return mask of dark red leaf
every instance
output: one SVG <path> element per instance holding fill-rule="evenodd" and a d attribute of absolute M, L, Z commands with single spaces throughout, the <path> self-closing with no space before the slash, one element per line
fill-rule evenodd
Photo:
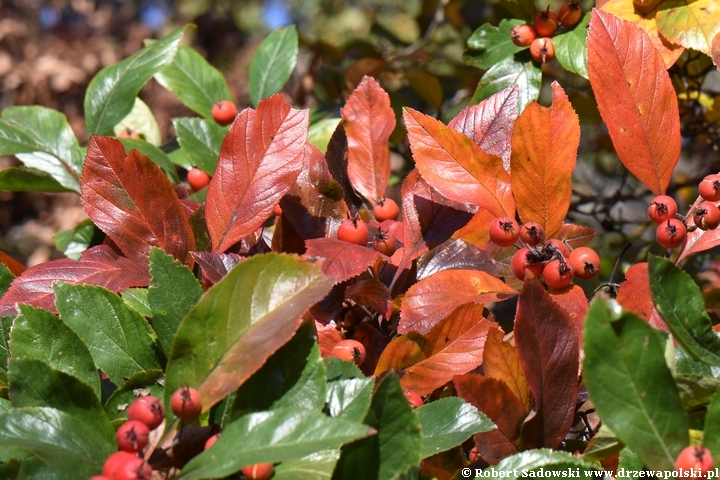
<path fill-rule="evenodd" d="M 501 276 L 504 270 L 503 266 L 495 261 L 489 253 L 474 246 L 460 239 L 448 240 L 445 244 L 436 248 L 431 257 L 426 260 L 424 256 L 418 260 L 418 265 L 417 277 L 419 281 L 443 270 L 455 269 L 476 270 L 483 271 L 497 277 Z"/>
<path fill-rule="evenodd" d="M 325 259 L 322 268 L 323 272 L 334 277 L 338 283 L 349 279 L 358 275 L 363 272 L 379 258 L 380 254 L 375 250 L 362 246 L 331 238 L 319 238 L 306 241 L 306 255 L 310 257 L 320 257 Z"/>
<path fill-rule="evenodd" d="M 539 280 L 525 281 L 518 303 L 514 331 L 514 336 L 521 365 L 529 386 L 537 405 L 537 438 L 529 439 L 532 447 L 556 448 L 570 429 L 574 418 L 578 387 L 579 357 L 580 342 L 577 331 L 568 313 L 554 301 L 542 286 Z"/>
<path fill-rule="evenodd" d="M 377 362 L 387 345 L 387 341 L 385 336 L 368 322 L 363 322 L 356 326 L 351 339 L 359 341 L 365 347 L 366 353 L 366 357 L 364 362 L 360 366 L 361 371 L 368 376 L 372 375 L 376 368 Z"/>
<path fill-rule="evenodd" d="M 474 406 L 494 422 L 497 428 L 489 432 L 476 434 L 474 438 L 480 454 L 489 464 L 495 464 L 504 458 L 517 452 L 523 423 L 527 415 L 525 408 L 506 383 L 499 379 L 473 374 L 468 374 L 453 378 L 458 396 Z"/>
<path fill-rule="evenodd" d="M 498 329 L 492 329 L 488 333 L 484 348 L 483 361 L 483 368 L 485 376 L 495 378 L 504 382 L 512 392 L 521 402 L 526 412 L 530 412 L 532 405 L 532 396 L 524 374 L 522 370 L 516 348 L 509 342 L 504 340 L 504 334 L 502 330 Z"/>
<path fill-rule="evenodd" d="M 362 200 L 356 193 L 348 177 L 348 144 L 347 137 L 342 122 L 340 122 L 330 139 L 327 148 L 325 156 L 330 174 L 342 187 L 345 202 L 356 210 L 360 208 L 362 204 Z"/>
<path fill-rule="evenodd" d="M 281 93 L 260 102 L 256 111 L 249 107 L 238 114 L 222 145 L 216 170 L 208 188 L 205 215 L 212 244 L 213 251 L 225 251 L 244 237 L 253 233 L 271 216 L 274 207 L 292 186 L 303 167 L 308 128 L 308 110 L 294 110 L 284 99 Z"/>
<path fill-rule="evenodd" d="M 514 86 L 502 90 L 477 104 L 463 109 L 447 126 L 471 138 L 483 151 L 500 157 L 503 161 L 503 167 L 510 172 L 511 140 L 514 127 L 518 114 L 518 87 Z"/>
<path fill-rule="evenodd" d="M 465 458 L 460 447 L 456 447 L 450 450 L 444 451 L 426 458 L 421 461 L 420 468 L 421 479 L 425 477 L 440 480 L 451 480 L 459 477 L 462 470 L 466 463 Z"/>
<path fill-rule="evenodd" d="M 81 181 L 81 200 L 85 210 L 98 228 L 107 234 L 128 258 L 146 263 L 151 247 L 157 246 L 186 264 L 193 262 L 188 252 L 195 249 L 195 239 L 182 206 L 168 178 L 157 165 L 147 157 L 135 150 L 126 155 L 123 144 L 116 139 L 93 135 L 89 144 Z"/>
<path fill-rule="evenodd" d="M 402 334 L 414 330 L 424 334 L 459 306 L 468 303 L 483 304 L 483 305 L 510 298 L 519 293 L 495 277 L 486 273 L 475 270 L 445 270 L 422 280 L 411 287 L 407 292 L 402 302 L 401 315 L 397 331 Z"/>
<path fill-rule="evenodd" d="M 357 281 L 346 290 L 345 297 L 378 313 L 388 320 L 392 313 L 392 299 L 390 291 L 384 284 L 375 279 L 371 278 Z"/>
<path fill-rule="evenodd" d="M 230 270 L 233 267 L 243 259 L 240 255 L 232 253 L 202 252 L 192 252 L 192 255 L 196 262 L 201 266 L 203 273 L 212 284 L 219 282 Z"/>
<path fill-rule="evenodd" d="M 366 198 L 372 201 L 383 198 L 390 176 L 390 152 L 388 140 L 396 124 L 395 116 L 391 106 L 389 96 L 372 77 L 365 76 L 357 87 L 350 95 L 341 112 L 348 145 L 348 178 L 356 190 Z"/>
<path fill-rule="evenodd" d="M 631 311 L 647 321 L 655 328 L 668 331 L 667 327 L 653 303 L 649 277 L 648 265 L 647 261 L 634 265 L 629 268 L 626 273 L 626 279 L 620 286 L 616 299 L 625 310 Z"/>
<path fill-rule="evenodd" d="M 678 160 L 681 146 L 679 112 L 676 94 L 663 60 L 645 31 L 631 23 L 599 10 L 593 9 L 587 41 L 589 79 L 603 120 L 607 126 L 615 149 L 624 166 L 656 195 L 665 193 Z"/>
<path fill-rule="evenodd" d="M 5 295 L 0 300 L 0 317 L 17 315 L 16 304 L 21 303 L 45 309 L 55 313 L 53 285 L 57 280 L 74 284 L 87 284 L 101 286 L 116 292 L 132 287 L 146 287 L 149 282 L 148 266 L 117 255 L 111 248 L 105 245 L 92 247 L 82 253 L 82 258 L 78 261 L 67 259 L 54 260 L 29 268 L 15 279 Z"/>
<path fill-rule="evenodd" d="M 554 291 L 550 294 L 552 299 L 568 312 L 571 320 L 577 329 L 579 338 L 582 338 L 584 331 L 584 320 L 589 308 L 588 300 L 583 289 L 577 285 L 572 285 L 560 291 Z"/>
<path fill-rule="evenodd" d="M 406 107 L 403 116 L 408 133 L 408 137 L 416 165 L 422 176 L 433 188 L 449 199 L 463 203 L 467 202 L 488 210 L 496 216 L 515 216 L 515 202 L 511 190 L 510 177 L 499 157 L 486 153 L 468 137 L 451 129 L 436 119 Z"/>
<path fill-rule="evenodd" d="M 561 226 L 569 209 L 572 193 L 572 176 L 575 166 L 580 137 L 580 127 L 579 120 L 563 89 L 557 82 L 553 82 L 553 103 L 551 108 L 543 107 L 534 102 L 528 105 L 517 120 L 512 138 L 512 157 L 511 161 L 513 194 L 517 204 L 517 209 L 522 222 L 535 222 L 544 227 L 546 238 L 552 238 Z"/>

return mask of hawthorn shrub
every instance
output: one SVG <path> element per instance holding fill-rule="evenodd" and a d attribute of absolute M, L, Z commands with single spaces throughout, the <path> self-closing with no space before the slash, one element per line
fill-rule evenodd
<path fill-rule="evenodd" d="M 62 113 L 36 106 L 6 108 L 0 119 L 0 153 L 14 155 L 25 165 L 0 171 L 1 189 L 77 192 L 90 219 L 58 239 L 68 257 L 27 268 L 0 251 L 0 470 L 5 478 L 89 478 L 104 471 L 158 478 L 222 478 L 238 474 L 277 478 L 460 478 L 464 468 L 521 472 L 673 471 L 680 451 L 701 443 L 714 457 L 720 454 L 720 400 L 717 395 L 720 343 L 699 286 L 680 266 L 687 257 L 720 245 L 720 232 L 705 219 L 693 224 L 703 197 L 673 219 L 684 233 L 678 249 L 628 267 L 625 282 L 601 284 L 590 303 L 580 283 L 599 272 L 599 260 L 589 247 L 596 230 L 568 222 L 581 123 L 561 84 L 553 81 L 551 107 L 537 104 L 541 66 L 513 41 L 512 29 L 536 17 L 534 5 L 522 2 L 507 5 L 519 18 L 481 27 L 469 40 L 468 62 L 485 70 L 472 102 L 447 124 L 409 107 L 398 119 L 385 89 L 369 75 L 350 91 L 332 136 L 313 135 L 309 109 L 294 109 L 280 93 L 295 67 L 299 45 L 294 27 L 273 32 L 261 45 L 249 71 L 253 108 L 245 108 L 225 127 L 213 119 L 213 107 L 233 97 L 223 76 L 190 47 L 179 46 L 184 27 L 99 73 L 88 87 L 84 108 L 90 144 L 79 145 Z M 557 61 L 569 71 L 587 77 L 621 163 L 654 196 L 666 195 L 681 152 L 681 127 L 677 96 L 667 71 L 684 45 L 719 58 L 718 11 L 695 4 L 638 12 L 630 1 L 613 0 L 552 32 Z M 177 137 L 164 145 L 153 142 L 154 116 L 136 95 L 153 77 L 199 116 L 173 119 Z M 398 218 L 372 215 L 385 200 L 391 179 L 390 139 L 401 119 L 415 166 L 402 181 Z M 210 182 L 190 195 L 178 172 L 204 171 Z M 368 228 L 361 243 L 337 234 L 349 219 Z M 502 329 L 493 312 L 500 305 L 513 310 L 511 327 Z M 136 422 L 150 422 L 149 435 L 126 424 L 130 405 Z M 180 420 L 178 402 L 193 409 Z M 123 448 L 140 452 L 118 454 L 117 430 Z M 124 135 L 131 124 L 138 137 Z"/>

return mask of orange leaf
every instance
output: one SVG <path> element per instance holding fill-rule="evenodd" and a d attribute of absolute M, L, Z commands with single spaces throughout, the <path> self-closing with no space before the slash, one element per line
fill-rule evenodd
<path fill-rule="evenodd" d="M 484 347 L 483 366 L 484 372 L 486 376 L 495 378 L 503 381 L 521 402 L 527 412 L 531 411 L 532 403 L 532 397 L 525 377 L 520 366 L 517 351 L 510 343 L 503 340 L 503 332 L 499 329 L 494 329 L 489 331 Z"/>
<path fill-rule="evenodd" d="M 260 102 L 256 111 L 249 107 L 238 114 L 222 145 L 215 173 L 208 187 L 205 215 L 213 251 L 225 251 L 244 237 L 253 233 L 270 217 L 274 207 L 291 187 L 304 165 L 305 146 L 308 132 L 309 110 L 294 110 L 284 99 L 281 93 Z"/>
<path fill-rule="evenodd" d="M 720 69 L 720 33 L 718 33 L 713 39 L 711 47 L 711 56 L 714 63 L 716 67 Z"/>
<path fill-rule="evenodd" d="M 557 82 L 553 82 L 553 104 L 551 108 L 544 108 L 534 102 L 528 105 L 516 122 L 512 140 L 512 150 L 511 163 L 513 192 L 519 215 L 523 222 L 534 222 L 542 225 L 548 238 L 553 237 L 563 223 L 569 208 L 572 194 L 572 176 L 575 166 L 580 137 L 580 129 L 579 120 L 563 89 Z"/>
<path fill-rule="evenodd" d="M 437 120 L 410 108 L 406 108 L 403 115 L 414 160 L 421 175 L 431 186 L 447 198 L 459 202 L 468 202 L 488 210 L 496 216 L 515 216 L 515 202 L 512 196 L 509 174 L 505 170 L 499 157 L 485 153 L 468 137 L 451 129 Z"/>
<path fill-rule="evenodd" d="M 497 217 L 486 210 L 479 210 L 470 220 L 465 226 L 457 230 L 453 236 L 473 245 L 479 248 L 483 248 L 490 243 L 489 228 L 492 220 Z"/>
<path fill-rule="evenodd" d="M 568 223 L 561 225 L 559 229 L 555 234 L 555 238 L 563 240 L 573 248 L 585 246 L 592 240 L 596 233 L 594 229 L 590 227 L 576 225 Z"/>
<path fill-rule="evenodd" d="M 389 343 L 383 351 L 379 359 L 373 375 L 377 376 L 389 370 L 400 370 L 413 365 L 427 358 L 425 352 L 428 348 L 428 340 L 423 336 L 416 332 L 410 332 L 409 334 L 396 337 Z"/>
<path fill-rule="evenodd" d="M 355 189 L 366 198 L 372 201 L 383 198 L 390 176 L 390 153 L 388 141 L 396 123 L 394 112 L 391 107 L 389 96 L 372 77 L 365 76 L 357 87 L 351 94 L 341 112 L 345 132 L 347 136 L 348 158 L 348 176 Z"/>
<path fill-rule="evenodd" d="M 19 275 L 25 270 L 25 266 L 4 252 L 0 250 L 0 263 L 6 266 L 11 273 L 15 276 Z"/>
<path fill-rule="evenodd" d="M 411 287 L 406 293 L 401 306 L 401 316 L 397 331 L 402 334 L 414 330 L 426 334 L 434 326 L 459 306 L 467 303 L 486 304 L 510 298 L 519 293 L 495 277 L 484 272 L 473 270 L 444 270 L 422 280 Z"/>
<path fill-rule="evenodd" d="M 620 286 L 616 299 L 625 310 L 631 311 L 647 321 L 655 328 L 668 331 L 668 329 L 658 312 L 653 303 L 647 262 L 643 262 L 630 267 L 626 273 L 626 279 Z"/>
<path fill-rule="evenodd" d="M 336 344 L 343 340 L 343 336 L 337 328 L 336 324 L 332 321 L 329 325 L 324 325 L 316 320 L 314 322 L 316 330 L 319 347 L 322 358 L 327 358 L 332 356 L 332 350 Z"/>
<path fill-rule="evenodd" d="M 697 253 L 708 250 L 720 245 L 720 229 L 708 230 L 697 229 L 687 233 L 686 239 L 682 246 L 676 262 L 679 263 L 691 255 Z M 698 198 L 690 208 L 689 211 L 694 211 L 703 200 L 702 196 Z"/>
<path fill-rule="evenodd" d="M 594 9 L 592 15 L 587 42 L 589 78 L 602 117 L 608 128 L 613 144 L 620 159 L 627 169 L 632 173 L 656 195 L 665 193 L 678 160 L 681 146 L 678 102 L 675 91 L 662 59 L 645 31 L 626 21 L 621 20 L 610 14 Z"/>

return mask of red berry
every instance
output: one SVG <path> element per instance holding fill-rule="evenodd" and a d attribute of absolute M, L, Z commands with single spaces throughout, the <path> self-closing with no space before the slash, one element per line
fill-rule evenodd
<path fill-rule="evenodd" d="M 151 466 L 141 458 L 135 456 L 135 459 L 119 465 L 112 478 L 115 480 L 151 480 L 153 470 Z"/>
<path fill-rule="evenodd" d="M 560 24 L 564 26 L 570 27 L 576 25 L 580 20 L 582 16 L 583 12 L 580 6 L 577 1 L 569 1 L 562 5 L 558 13 L 558 19 Z"/>
<path fill-rule="evenodd" d="M 120 138 L 141 139 L 140 135 L 137 131 L 130 128 L 124 128 L 118 135 L 118 137 Z"/>
<path fill-rule="evenodd" d="M 118 428 L 116 435 L 117 442 L 120 449 L 129 452 L 137 452 L 143 449 L 148 444 L 149 428 L 145 423 L 137 420 L 129 420 Z"/>
<path fill-rule="evenodd" d="M 345 220 L 340 226 L 338 230 L 337 237 L 340 240 L 364 246 L 366 246 L 368 242 L 368 229 L 366 223 L 362 220 L 358 218 Z"/>
<path fill-rule="evenodd" d="M 210 176 L 206 173 L 197 167 L 193 167 L 188 171 L 187 180 L 192 189 L 196 191 L 200 190 L 208 185 L 210 181 Z"/>
<path fill-rule="evenodd" d="M 237 114 L 237 110 L 235 106 L 232 101 L 226 100 L 221 100 L 213 105 L 212 110 L 212 117 L 218 124 L 223 125 L 227 125 L 233 122 Z"/>
<path fill-rule="evenodd" d="M 530 47 L 530 53 L 532 58 L 539 63 L 545 63 L 550 62 L 555 59 L 554 47 L 551 38 L 542 37 L 534 40 Z"/>
<path fill-rule="evenodd" d="M 713 202 L 720 201 L 720 175 L 716 174 L 712 174 L 705 177 L 700 183 L 698 188 L 700 196 L 705 200 Z"/>
<path fill-rule="evenodd" d="M 555 32 L 558 25 L 558 16 L 554 12 L 550 11 L 549 6 L 546 10 L 538 12 L 534 18 L 534 26 L 538 35 L 542 37 L 551 37 Z"/>
<path fill-rule="evenodd" d="M 106 459 L 103 465 L 102 474 L 107 477 L 114 478 L 116 472 L 120 466 L 125 464 L 129 462 L 132 462 L 139 458 L 135 454 L 124 451 L 120 451 L 112 454 Z"/>
<path fill-rule="evenodd" d="M 273 472 L 274 467 L 272 463 L 264 463 L 260 464 L 251 465 L 247 466 L 242 469 L 242 473 L 245 477 L 249 479 L 260 480 L 265 480 L 269 479 Z"/>
<path fill-rule="evenodd" d="M 414 408 L 418 408 L 423 406 L 424 402 L 421 396 L 415 392 L 407 390 L 404 390 L 404 394 L 408 400 L 409 404 Z"/>
<path fill-rule="evenodd" d="M 479 451 L 477 447 L 478 446 L 473 446 L 468 453 L 468 459 L 471 463 L 477 461 L 481 459 Z"/>
<path fill-rule="evenodd" d="M 149 395 L 147 396 L 139 397 L 132 403 L 128 409 L 128 420 L 137 420 L 145 423 L 150 430 L 153 430 L 161 424 L 165 416 L 164 406 L 158 398 Z"/>
<path fill-rule="evenodd" d="M 544 228 L 540 225 L 534 222 L 527 222 L 523 224 L 520 230 L 520 240 L 526 244 L 530 246 L 535 246 L 543 242 L 545 233 Z"/>
<path fill-rule="evenodd" d="M 396 250 L 396 242 L 394 238 L 386 232 L 379 230 L 375 237 L 373 241 L 373 248 L 377 251 L 387 256 L 392 256 Z"/>
<path fill-rule="evenodd" d="M 658 226 L 656 233 L 656 239 L 660 245 L 667 249 L 672 249 L 680 246 L 686 238 L 687 230 L 685 224 L 681 221 L 675 218 L 671 218 L 660 224 Z"/>
<path fill-rule="evenodd" d="M 534 262 L 533 263 L 532 252 L 528 247 L 523 247 L 515 253 L 510 264 L 514 275 L 520 280 L 524 280 L 526 276 L 526 270 L 529 269 L 535 277 L 541 276 L 543 271 L 544 265 L 538 261 Z"/>
<path fill-rule="evenodd" d="M 500 247 L 507 247 L 513 245 L 519 237 L 520 232 L 517 222 L 513 219 L 509 217 L 498 217 L 493 220 L 489 229 L 489 234 L 491 242 Z"/>
<path fill-rule="evenodd" d="M 553 259 L 544 266 L 542 277 L 550 289 L 561 289 L 567 287 L 572 282 L 574 275 L 574 271 L 567 263 L 558 259 Z"/>
<path fill-rule="evenodd" d="M 716 228 L 720 225 L 720 209 L 714 204 L 704 200 L 697 208 L 693 216 L 693 221 L 697 227 L 703 230 L 712 230 Z"/>
<path fill-rule="evenodd" d="M 204 445 L 204 450 L 207 450 L 213 446 L 218 439 L 219 438 L 219 434 L 215 434 L 213 435 L 207 439 Z"/>
<path fill-rule="evenodd" d="M 576 277 L 587 280 L 593 278 L 599 273 L 600 265 L 600 259 L 598 254 L 593 249 L 586 247 L 578 247 L 572 251 L 568 259 L 568 261 L 573 270 Z"/>
<path fill-rule="evenodd" d="M 549 245 L 560 253 L 563 257 L 568 258 L 570 255 L 570 250 L 568 246 L 564 241 L 557 239 L 552 239 L 547 242 L 547 245 Z"/>
<path fill-rule="evenodd" d="M 180 419 L 187 420 L 197 417 L 202 412 L 202 405 L 200 395 L 198 391 L 191 387 L 182 387 L 173 393 L 170 403 L 172 412 Z"/>
<path fill-rule="evenodd" d="M 385 198 L 377 201 L 377 202 L 373 208 L 373 213 L 377 221 L 380 222 L 387 220 L 397 220 L 399 213 L 399 208 L 397 204 L 393 199 L 389 198 Z"/>
<path fill-rule="evenodd" d="M 675 201 L 672 197 L 665 195 L 659 195 L 652 200 L 648 209 L 648 216 L 654 223 L 659 224 L 670 218 L 674 218 L 677 212 L 677 205 Z"/>
<path fill-rule="evenodd" d="M 676 459 L 675 468 L 676 472 L 681 473 L 690 473 L 689 470 L 695 470 L 695 477 L 705 477 L 709 472 L 713 470 L 713 460 L 709 450 L 701 446 L 689 446 L 682 450 Z"/>
<path fill-rule="evenodd" d="M 530 45 L 537 37 L 537 33 L 535 29 L 532 25 L 522 24 L 514 27 L 511 33 L 511 39 L 514 44 L 521 47 L 526 47 Z"/>
<path fill-rule="evenodd" d="M 355 363 L 356 365 L 360 365 L 364 362 L 366 355 L 366 351 L 363 344 L 355 340 L 347 339 L 339 342 L 335 345 L 332 351 L 332 356 L 345 361 L 349 361 Z"/>

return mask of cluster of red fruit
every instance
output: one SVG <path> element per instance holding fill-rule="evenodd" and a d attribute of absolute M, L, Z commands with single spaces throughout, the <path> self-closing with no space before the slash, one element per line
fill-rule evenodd
<path fill-rule="evenodd" d="M 116 430 L 116 438 L 120 451 L 114 453 L 108 457 L 104 463 L 101 475 L 94 476 L 89 480 L 148 480 L 152 478 L 153 468 L 137 454 L 147 446 L 149 439 L 149 432 L 158 428 L 162 424 L 165 417 L 165 410 L 161 401 L 155 397 L 147 395 L 136 399 L 127 410 L 128 420 Z M 190 420 L 198 416 L 202 410 L 202 404 L 199 392 L 195 389 L 190 387 L 183 387 L 174 392 L 171 398 L 170 405 L 174 415 L 182 420 Z M 246 466 L 242 471 L 245 478 L 267 480 L 273 473 L 273 463 Z M 219 434 L 215 434 L 208 439 L 205 444 L 205 450 L 211 447 L 218 438 Z"/>
<path fill-rule="evenodd" d="M 714 174 L 705 177 L 700 183 L 698 189 L 703 201 L 683 218 L 677 216 L 677 205 L 674 199 L 666 195 L 661 195 L 654 198 L 648 208 L 648 214 L 651 220 L 658 225 L 656 236 L 658 243 L 665 248 L 670 249 L 679 247 L 684 241 L 688 232 L 698 228 L 705 230 L 712 230 L 720 226 L 720 211 L 714 202 L 720 201 L 720 175 Z M 689 228 L 686 222 L 689 220 L 691 213 L 693 224 Z"/>
<path fill-rule="evenodd" d="M 697 478 L 707 478 L 707 474 L 713 470 L 713 460 L 709 450 L 701 446 L 690 446 L 683 449 L 676 459 L 675 467 L 676 471 L 682 477 L 688 477 L 693 476 Z M 694 475 L 689 475 L 691 470 Z"/>
<path fill-rule="evenodd" d="M 521 228 L 514 219 L 509 217 L 498 217 L 493 220 L 490 226 L 489 233 L 491 242 L 500 247 L 509 247 L 516 244 L 519 239 L 524 245 L 514 255 L 511 262 L 511 267 L 514 275 L 520 280 L 524 280 L 528 270 L 536 277 L 542 278 L 551 289 L 561 289 L 567 287 L 575 277 L 583 279 L 590 279 L 598 274 L 600 266 L 600 259 L 598 255 L 593 249 L 586 247 L 578 247 L 571 251 L 569 246 L 563 241 L 556 239 L 551 239 L 545 242 L 545 236 L 543 227 L 533 222 L 524 223 Z"/>
<path fill-rule="evenodd" d="M 366 246 L 369 240 L 369 233 L 367 224 L 356 215 L 344 221 L 340 226 L 337 233 L 337 239 L 363 246 Z M 386 220 L 397 220 L 399 213 L 399 208 L 397 204 L 393 199 L 388 198 L 378 199 L 373 208 L 373 213 L 377 222 L 382 222 Z M 396 250 L 396 240 L 386 231 L 379 230 L 372 242 L 373 248 L 377 251 L 387 256 L 392 256 Z"/>
<path fill-rule="evenodd" d="M 554 47 L 551 38 L 556 32 L 558 26 L 571 27 L 577 24 L 581 19 L 583 12 L 577 1 L 570 1 L 562 5 L 557 14 L 551 11 L 549 5 L 546 10 L 537 13 L 532 24 L 525 24 L 515 27 L 511 33 L 512 42 L 516 45 L 522 47 L 530 47 L 530 54 L 535 61 L 543 63 L 552 61 L 555 57 Z"/>

